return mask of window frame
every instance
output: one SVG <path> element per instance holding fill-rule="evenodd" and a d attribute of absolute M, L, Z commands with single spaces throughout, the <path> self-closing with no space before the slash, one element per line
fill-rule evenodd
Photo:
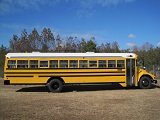
<path fill-rule="evenodd" d="M 29 64 L 28 60 L 17 60 L 17 67 L 19 69 L 28 68 Z M 18 63 L 20 61 L 26 61 L 27 64 L 23 63 L 18 64 L 20 63 Z M 20 66 L 26 66 L 24 67 L 18 67 Z"/>
<path fill-rule="evenodd" d="M 48 60 L 39 60 L 39 67 L 42 68 L 48 68 L 49 66 L 49 64 Z M 47 62 L 47 66 L 46 64 L 41 64 L 41 62 Z M 41 67 L 41 65 L 42 65 L 42 66 Z"/>
<path fill-rule="evenodd" d="M 69 60 L 69 68 L 78 68 L 78 60 Z M 71 65 L 71 61 L 77 61 L 72 63 L 72 65 Z M 75 63 L 76 63 L 76 64 Z M 73 67 L 72 67 L 73 66 Z M 74 67 L 75 66 L 75 67 Z"/>
<path fill-rule="evenodd" d="M 116 68 L 116 60 L 108 60 L 108 68 Z M 110 63 L 111 61 L 115 63 Z M 110 67 L 110 65 L 111 65 L 111 66 Z M 113 65 L 114 65 L 114 66 L 113 67 Z"/>
<path fill-rule="evenodd" d="M 59 66 L 58 67 L 59 63 L 58 65 L 58 60 L 50 60 L 49 63 L 49 68 L 58 68 Z M 57 61 L 57 63 L 55 64 L 51 64 L 51 61 Z M 55 66 L 56 67 L 51 67 L 51 66 Z"/>
<path fill-rule="evenodd" d="M 39 61 L 37 60 L 29 60 L 29 68 L 35 69 L 39 68 L 38 63 L 39 65 Z M 31 61 L 37 61 L 37 64 L 31 64 Z M 31 67 L 31 65 L 34 66 L 38 66 L 36 67 Z"/>
<path fill-rule="evenodd" d="M 79 60 L 79 68 L 88 68 L 88 60 Z M 83 64 L 80 62 L 85 61 L 87 62 L 83 62 Z M 85 66 L 83 67 L 80 66 Z"/>
<path fill-rule="evenodd" d="M 8 60 L 7 63 L 7 68 L 12 69 L 13 68 L 17 68 L 16 60 Z M 14 65 L 13 63 L 9 64 L 9 61 L 15 61 Z M 13 66 L 11 67 L 8 66 Z"/>
<path fill-rule="evenodd" d="M 68 68 L 69 64 L 68 65 L 68 60 L 59 60 L 59 68 Z M 67 62 L 66 67 L 64 63 L 62 64 L 61 62 L 63 61 L 67 61 L 66 64 Z M 64 64 L 64 67 L 60 66 Z"/>
<path fill-rule="evenodd" d="M 117 64 L 117 68 L 125 68 L 125 60 L 117 60 Z M 121 61 L 123 61 L 123 64 L 119 64 L 118 62 Z M 121 67 L 119 67 L 119 65 L 124 65 Z"/>
<path fill-rule="evenodd" d="M 89 60 L 89 68 L 97 68 L 97 60 Z M 95 62 L 96 63 L 91 63 L 91 62 Z"/>
<path fill-rule="evenodd" d="M 107 60 L 98 60 L 98 68 L 107 68 Z M 103 64 L 103 62 L 102 63 L 101 65 L 100 62 L 101 61 L 106 61 L 104 63 L 106 64 Z M 102 67 L 99 66 L 102 65 Z"/>

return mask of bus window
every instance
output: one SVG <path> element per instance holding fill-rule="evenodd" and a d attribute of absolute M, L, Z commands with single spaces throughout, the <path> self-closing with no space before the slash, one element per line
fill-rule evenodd
<path fill-rule="evenodd" d="M 17 68 L 28 68 L 28 60 L 18 60 L 17 63 Z"/>
<path fill-rule="evenodd" d="M 60 60 L 60 68 L 68 68 L 68 60 Z"/>
<path fill-rule="evenodd" d="M 108 66 L 109 68 L 113 68 L 116 67 L 116 60 L 108 60 Z"/>
<path fill-rule="evenodd" d="M 117 60 L 117 67 L 120 68 L 124 68 L 124 60 Z"/>
<path fill-rule="evenodd" d="M 16 68 L 16 60 L 8 60 L 8 68 Z"/>
<path fill-rule="evenodd" d="M 89 67 L 94 68 L 98 67 L 97 66 L 97 61 L 95 60 L 90 60 L 89 63 Z"/>
<path fill-rule="evenodd" d="M 48 67 L 48 61 L 40 61 L 40 67 Z"/>
<path fill-rule="evenodd" d="M 88 66 L 87 60 L 80 60 L 79 63 L 80 68 L 87 68 Z"/>
<path fill-rule="evenodd" d="M 78 60 L 70 60 L 70 68 L 78 68 Z"/>
<path fill-rule="evenodd" d="M 30 68 L 38 68 L 38 60 L 30 60 Z"/>
<path fill-rule="evenodd" d="M 58 68 L 58 60 L 50 60 L 50 68 Z"/>
<path fill-rule="evenodd" d="M 99 60 L 98 67 L 101 68 L 105 68 L 106 66 L 106 60 Z"/>

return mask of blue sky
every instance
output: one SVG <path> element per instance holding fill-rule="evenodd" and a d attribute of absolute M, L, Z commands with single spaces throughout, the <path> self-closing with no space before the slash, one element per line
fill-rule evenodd
<path fill-rule="evenodd" d="M 134 45 L 140 46 L 145 43 L 148 42 L 155 46 L 160 46 L 160 0 L 0 0 L 0 44 L 4 44 L 5 46 L 9 46 L 9 40 L 12 39 L 13 34 L 20 36 L 23 29 L 26 29 L 29 34 L 35 27 L 40 33 L 44 27 L 50 28 L 55 35 L 59 34 L 64 39 L 68 36 L 78 37 L 79 39 L 84 38 L 88 40 L 93 36 L 98 44 L 117 41 L 119 43 L 120 49 L 130 48 Z"/>

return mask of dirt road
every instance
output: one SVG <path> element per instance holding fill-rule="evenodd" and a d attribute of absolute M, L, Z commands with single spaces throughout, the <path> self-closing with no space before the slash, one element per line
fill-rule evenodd
<path fill-rule="evenodd" d="M 22 85 L 18 86 L 3 86 L 3 79 L 0 79 L 0 119 L 8 120 L 9 119 L 14 119 L 16 120 L 21 119 L 25 120 L 32 119 L 43 119 L 62 120 L 126 120 L 160 120 L 160 80 L 158 81 L 159 83 L 151 89 L 144 90 L 140 89 L 130 89 L 126 90 L 125 88 L 117 87 L 113 90 L 113 86 L 104 85 L 90 86 L 83 86 L 85 85 L 77 86 L 72 86 L 64 87 L 63 93 L 50 93 L 46 92 L 44 86 L 26 86 Z"/>

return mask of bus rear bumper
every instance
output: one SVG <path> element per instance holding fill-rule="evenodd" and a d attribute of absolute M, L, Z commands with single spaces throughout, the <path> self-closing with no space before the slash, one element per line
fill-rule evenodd
<path fill-rule="evenodd" d="M 152 84 L 153 83 L 157 84 L 158 83 L 157 80 L 152 80 Z"/>
<path fill-rule="evenodd" d="M 10 80 L 4 80 L 4 85 L 10 85 Z"/>

